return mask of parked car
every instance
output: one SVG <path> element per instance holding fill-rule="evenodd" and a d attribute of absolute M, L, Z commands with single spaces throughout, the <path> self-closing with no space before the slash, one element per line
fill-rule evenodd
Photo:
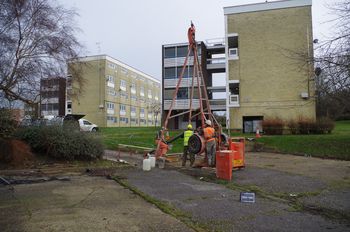
<path fill-rule="evenodd" d="M 85 116 L 86 115 L 76 114 L 69 114 L 65 116 L 45 116 L 42 118 L 36 119 L 26 118 L 21 121 L 20 126 L 24 127 L 31 126 L 60 126 L 67 127 L 78 130 L 81 130 L 80 124 L 78 120 Z"/>
<path fill-rule="evenodd" d="M 81 119 L 77 120 L 79 121 L 80 130 L 83 131 L 94 132 L 98 131 L 98 127 L 97 125 L 92 123 L 85 119 Z"/>

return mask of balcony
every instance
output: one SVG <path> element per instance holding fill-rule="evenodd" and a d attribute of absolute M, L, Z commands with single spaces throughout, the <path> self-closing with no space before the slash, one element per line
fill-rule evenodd
<path fill-rule="evenodd" d="M 186 57 L 177 57 L 173 58 L 165 58 L 164 61 L 164 67 L 170 67 L 183 66 L 184 62 Z M 188 60 L 187 65 L 193 65 L 193 63 L 194 59 L 192 55 Z M 199 64 L 201 60 L 201 56 L 198 56 Z"/>
<path fill-rule="evenodd" d="M 205 42 L 206 46 L 210 48 L 215 47 L 223 47 L 224 49 L 225 45 L 225 39 L 223 38 L 214 38 L 212 39 L 207 39 Z"/>
<path fill-rule="evenodd" d="M 175 78 L 171 79 L 164 79 L 164 88 L 175 88 L 179 79 Z M 182 78 L 180 85 L 180 87 L 191 87 L 192 85 L 192 78 Z M 197 86 L 197 80 L 195 77 L 194 81 L 194 85 Z"/>
<path fill-rule="evenodd" d="M 210 101 L 209 99 L 210 105 L 211 110 L 226 110 L 226 99 L 211 99 Z"/>
<path fill-rule="evenodd" d="M 112 115 L 115 113 L 114 109 L 107 109 L 107 114 Z"/>
<path fill-rule="evenodd" d="M 173 105 L 173 110 L 183 110 L 187 109 L 188 110 L 190 106 L 190 100 L 188 99 L 180 99 L 175 101 Z M 192 109 L 198 109 L 199 107 L 199 100 L 197 99 L 193 99 L 192 104 Z M 169 110 L 172 100 L 164 100 L 164 110 Z"/>
<path fill-rule="evenodd" d="M 218 92 L 226 92 L 226 86 L 208 86 L 207 88 L 208 92 L 213 92 L 211 93 Z"/>
<path fill-rule="evenodd" d="M 126 86 L 120 85 L 120 90 L 122 91 L 126 91 Z"/>
<path fill-rule="evenodd" d="M 46 104 L 55 103 L 59 103 L 59 98 L 57 97 L 47 98 L 43 98 L 42 96 L 41 104 Z"/>
<path fill-rule="evenodd" d="M 207 69 L 210 70 L 223 70 L 224 72 L 226 64 L 226 59 L 225 57 L 221 57 L 219 58 L 215 58 L 207 59 Z"/>
<path fill-rule="evenodd" d="M 113 88 L 115 87 L 115 84 L 113 82 L 107 81 L 107 86 Z"/>

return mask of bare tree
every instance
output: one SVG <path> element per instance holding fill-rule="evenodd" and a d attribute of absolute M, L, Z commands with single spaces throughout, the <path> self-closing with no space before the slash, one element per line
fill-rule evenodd
<path fill-rule="evenodd" d="M 19 100 L 29 104 L 37 103 L 39 99 L 40 78 L 65 77 L 67 60 L 76 58 L 82 47 L 75 37 L 75 33 L 78 29 L 74 25 L 74 17 L 78 14 L 73 10 L 69 10 L 62 7 L 52 0 L 2 0 L 0 3 L 0 92 L 6 99 L 13 100 Z M 74 78 L 81 79 L 81 75 L 75 75 Z M 79 79 L 75 81 L 82 83 Z"/>
<path fill-rule="evenodd" d="M 161 109 L 161 104 L 159 102 L 153 101 L 155 102 L 150 103 L 148 107 L 149 112 L 153 112 L 155 121 L 155 127 L 157 126 L 158 120 L 158 115 L 160 115 Z"/>
<path fill-rule="evenodd" d="M 333 4 L 329 7 L 334 15 L 336 16 L 333 20 L 327 23 L 333 23 L 334 30 L 331 37 L 327 40 L 320 42 L 316 48 L 316 55 L 313 60 L 316 65 L 323 72 L 317 78 L 316 82 L 317 86 L 319 101 L 319 108 L 326 107 L 332 105 L 337 105 L 336 115 L 333 116 L 341 115 L 343 113 L 350 112 L 350 32 L 350 0 L 344 0 Z"/>

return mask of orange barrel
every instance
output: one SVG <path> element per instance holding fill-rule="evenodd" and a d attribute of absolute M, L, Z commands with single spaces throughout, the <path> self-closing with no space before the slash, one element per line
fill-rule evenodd
<path fill-rule="evenodd" d="M 217 178 L 227 180 L 231 180 L 232 178 L 232 171 L 233 159 L 233 155 L 234 151 L 230 150 L 222 150 L 216 152 L 216 174 Z"/>
<path fill-rule="evenodd" d="M 233 163 L 233 168 L 241 168 L 245 166 L 245 139 L 240 137 L 235 137 L 237 138 L 232 138 L 232 141 L 230 145 L 230 149 L 237 152 L 234 152 Z"/>

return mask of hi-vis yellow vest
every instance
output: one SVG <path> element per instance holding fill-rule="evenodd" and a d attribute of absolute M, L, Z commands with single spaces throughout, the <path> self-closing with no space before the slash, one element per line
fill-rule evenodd
<path fill-rule="evenodd" d="M 184 146 L 188 146 L 188 142 L 189 138 L 193 135 L 193 131 L 191 130 L 186 130 L 184 133 Z"/>

